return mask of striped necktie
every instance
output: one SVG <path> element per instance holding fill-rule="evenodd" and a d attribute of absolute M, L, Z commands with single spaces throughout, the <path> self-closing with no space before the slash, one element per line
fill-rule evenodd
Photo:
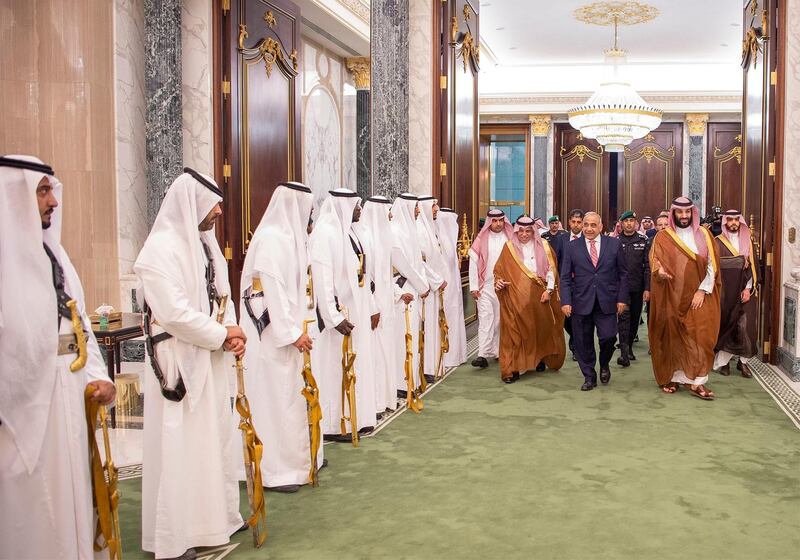
<path fill-rule="evenodd" d="M 596 246 L 596 240 L 590 240 L 590 255 L 593 266 L 596 268 L 598 263 L 598 254 Z"/>

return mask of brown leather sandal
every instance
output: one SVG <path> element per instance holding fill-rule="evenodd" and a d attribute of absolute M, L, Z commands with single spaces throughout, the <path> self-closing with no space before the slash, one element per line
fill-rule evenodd
<path fill-rule="evenodd" d="M 695 388 L 689 385 L 689 390 L 692 395 L 697 397 L 703 400 L 714 400 L 715 396 L 713 392 L 706 389 L 704 385 L 700 385 Z"/>

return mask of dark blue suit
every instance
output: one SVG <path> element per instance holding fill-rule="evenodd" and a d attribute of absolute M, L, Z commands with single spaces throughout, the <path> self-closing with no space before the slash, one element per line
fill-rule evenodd
<path fill-rule="evenodd" d="M 562 305 L 572 305 L 572 326 L 576 355 L 586 381 L 596 384 L 594 333 L 596 327 L 600 348 L 599 364 L 601 368 L 607 368 L 613 355 L 617 337 L 617 303 L 629 304 L 626 260 L 619 240 L 608 236 L 601 236 L 597 267 L 592 264 L 585 238 L 567 242 L 563 248 L 560 272 Z"/>

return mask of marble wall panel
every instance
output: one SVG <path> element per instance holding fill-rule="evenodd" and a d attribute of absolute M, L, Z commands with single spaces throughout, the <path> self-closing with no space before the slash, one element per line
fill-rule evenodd
<path fill-rule="evenodd" d="M 166 190 L 174 179 L 183 172 L 183 117 L 181 99 L 182 74 L 175 69 L 182 68 L 181 17 L 181 0 L 144 0 L 145 26 L 145 86 L 147 107 L 146 116 L 146 144 L 148 179 L 148 219 L 150 225 L 154 220 Z"/>
<path fill-rule="evenodd" d="M 548 201 L 547 196 L 548 152 L 548 137 L 544 136 L 532 136 L 532 154 L 533 160 L 531 174 L 532 179 L 531 184 L 531 215 L 546 220 L 549 215 L 547 208 Z"/>
<path fill-rule="evenodd" d="M 182 79 L 181 87 L 182 99 L 183 164 L 213 176 L 213 155 L 214 141 L 213 137 L 212 48 L 213 43 L 212 30 L 212 2 L 205 0 L 181 0 L 181 45 Z"/>
<path fill-rule="evenodd" d="M 341 169 L 341 125 L 335 101 L 326 88 L 318 87 L 311 91 L 306 101 L 305 117 L 303 121 L 304 183 L 311 188 L 314 194 L 315 208 L 319 207 L 326 196 L 328 191 L 340 187 Z"/>
<path fill-rule="evenodd" d="M 30 0 L 3 3 L 0 9 L 4 41 L 0 54 L 0 94 L 4 102 L 0 105 L 0 154 L 32 154 L 51 164 L 65 187 L 61 209 L 65 225 L 62 235 L 62 241 L 82 280 L 88 308 L 92 309 L 104 302 L 117 306 L 120 302 L 116 234 L 117 228 L 114 126 L 114 74 L 113 4 L 96 0 Z"/>
<path fill-rule="evenodd" d="M 408 66 L 408 158 L 409 192 L 420 195 L 430 195 L 432 191 L 432 159 L 433 155 L 432 136 L 432 84 L 433 78 L 432 41 L 433 11 L 428 0 L 409 0 L 408 38 L 408 58 L 410 62 Z"/>
<path fill-rule="evenodd" d="M 790 228 L 800 229 L 800 159 L 796 155 L 800 149 L 800 34 L 789 32 L 786 39 L 785 88 L 785 109 L 783 171 L 783 218 L 782 231 L 778 232 L 782 245 L 782 281 L 800 288 L 800 284 L 791 275 L 793 270 L 800 272 L 800 248 L 798 240 L 790 244 L 787 233 Z M 787 0 L 787 29 L 792 30 L 800 29 L 800 0 Z M 793 349 L 794 364 L 789 364 L 788 371 L 795 371 L 799 357 L 797 351 Z M 781 299 L 782 303 L 786 296 L 786 288 L 784 288 Z M 780 340 L 784 340 L 784 333 L 780 332 Z M 780 323 L 784 324 L 786 318 L 782 316 Z M 784 313 L 783 305 L 780 312 Z"/>
<path fill-rule="evenodd" d="M 122 310 L 131 311 L 130 290 L 135 287 L 136 281 L 132 267 L 148 233 L 145 128 L 146 109 L 144 75 L 144 0 L 115 0 L 115 43 L 116 147 L 117 160 L 116 164 L 120 298 Z"/>
<path fill-rule="evenodd" d="M 373 194 L 383 195 L 392 198 L 409 188 L 409 20 L 408 3 L 394 0 L 371 0 L 371 81 L 372 109 L 371 118 Z"/>
<path fill-rule="evenodd" d="M 689 136 L 688 177 L 688 196 L 698 207 L 702 214 L 703 208 L 703 195 L 705 188 L 705 183 L 703 179 L 703 172 L 705 165 L 705 135 L 701 136 Z"/>
<path fill-rule="evenodd" d="M 369 191 L 361 188 L 358 177 L 358 161 L 359 115 L 359 94 L 356 90 L 349 73 L 345 72 L 345 82 L 343 86 L 342 121 L 343 128 L 342 133 L 342 186 L 358 191 L 363 196 L 369 196 Z"/>

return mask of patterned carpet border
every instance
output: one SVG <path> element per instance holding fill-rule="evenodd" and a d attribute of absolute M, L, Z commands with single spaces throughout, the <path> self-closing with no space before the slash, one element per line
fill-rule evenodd
<path fill-rule="evenodd" d="M 757 359 L 752 359 L 748 364 L 753 372 L 755 378 L 762 387 L 773 399 L 776 403 L 787 415 L 796 427 L 800 430 L 800 395 L 775 371 L 768 365 Z"/>

